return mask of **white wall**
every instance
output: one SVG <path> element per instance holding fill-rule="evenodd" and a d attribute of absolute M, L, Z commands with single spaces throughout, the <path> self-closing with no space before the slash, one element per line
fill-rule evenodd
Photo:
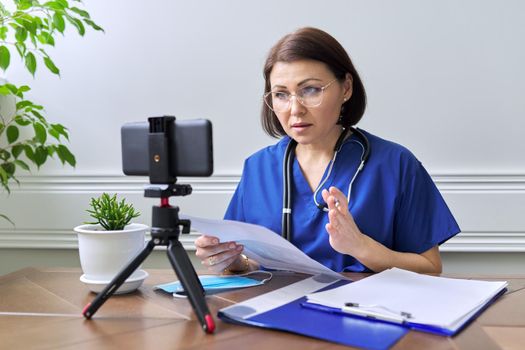
<path fill-rule="evenodd" d="M 57 41 L 57 48 L 49 52 L 61 70 L 62 78 L 58 79 L 40 67 L 35 81 L 20 67 L 9 71 L 6 78 L 14 82 L 28 82 L 33 88 L 31 98 L 45 105 L 50 119 L 70 127 L 71 147 L 79 162 L 75 169 L 49 164 L 31 176 L 20 177 L 22 185 L 9 196 L 0 195 L 0 212 L 7 214 L 18 223 L 15 231 L 6 222 L 0 222 L 0 248 L 70 249 L 77 245 L 70 228 L 88 219 L 84 211 L 90 197 L 106 191 L 123 193 L 144 212 L 141 220 L 148 224 L 151 199 L 142 199 L 143 178 L 122 177 L 121 172 L 119 129 L 126 121 L 138 121 L 154 115 L 173 114 L 182 119 L 205 117 L 214 123 L 215 174 L 211 178 L 187 179 L 195 187 L 193 196 L 174 200 L 186 214 L 221 217 L 239 178 L 244 157 L 274 141 L 262 133 L 258 120 L 263 88 L 262 65 L 270 46 L 283 35 L 301 26 L 316 26 L 333 34 L 347 49 L 363 79 L 369 98 L 368 110 L 360 126 L 378 135 L 405 145 L 415 153 L 433 177 L 463 229 L 463 233 L 443 246 L 443 250 L 469 257 L 463 252 L 525 252 L 525 100 L 523 94 L 525 51 L 525 3 L 518 1 L 421 1 L 417 0 L 389 1 L 220 1 L 206 0 L 184 1 L 113 1 L 91 0 L 85 3 L 95 20 L 105 28 L 106 34 L 90 32 L 82 40 L 72 32 Z M 453 264 L 468 263 L 468 259 L 462 262 L 455 257 Z M 192 237 L 184 241 L 190 248 Z"/>

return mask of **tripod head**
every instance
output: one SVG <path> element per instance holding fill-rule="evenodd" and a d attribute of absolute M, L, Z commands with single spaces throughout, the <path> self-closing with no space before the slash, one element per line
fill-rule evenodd
<path fill-rule="evenodd" d="M 180 227 L 182 227 L 182 233 L 186 234 L 190 233 L 190 228 L 191 224 L 190 220 L 181 220 L 178 215 L 179 211 L 179 207 L 175 206 L 174 207 L 169 204 L 169 198 L 173 196 L 185 196 L 192 193 L 192 187 L 188 184 L 178 184 L 174 183 L 169 185 L 159 186 L 150 186 L 145 189 L 144 196 L 154 198 L 160 198 L 161 200 L 160 206 L 153 206 L 151 235 L 153 239 L 159 239 L 158 244 L 163 244 L 171 239 L 178 239 L 180 232 Z"/>

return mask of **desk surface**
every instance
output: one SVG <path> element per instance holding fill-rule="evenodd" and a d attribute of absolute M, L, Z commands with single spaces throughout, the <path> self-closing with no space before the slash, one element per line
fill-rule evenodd
<path fill-rule="evenodd" d="M 42 269 L 28 268 L 0 277 L 0 349 L 112 349 L 116 348 L 137 349 L 294 349 L 349 349 L 347 347 L 297 335 L 249 327 L 231 325 L 216 319 L 217 329 L 214 335 L 205 335 L 195 318 L 188 302 L 184 299 L 175 299 L 168 295 L 153 291 L 151 286 L 176 280 L 172 270 L 147 270 L 151 274 L 139 290 L 127 295 L 114 296 L 106 302 L 91 321 L 84 320 L 80 311 L 94 296 L 79 279 L 81 272 L 75 269 Z M 411 331 L 395 345 L 395 349 L 521 349 L 525 341 L 525 277 L 507 276 L 477 277 L 486 280 L 509 280 L 509 291 L 460 334 L 452 338 Z M 216 315 L 218 309 L 308 277 L 304 275 L 277 272 L 271 282 L 267 285 L 206 297 L 212 314 Z M 348 274 L 353 280 L 367 277 L 362 274 Z"/>

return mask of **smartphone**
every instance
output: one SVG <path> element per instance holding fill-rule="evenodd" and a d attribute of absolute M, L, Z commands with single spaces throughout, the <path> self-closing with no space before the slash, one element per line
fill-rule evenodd
<path fill-rule="evenodd" d="M 174 120 L 175 126 L 172 135 L 168 135 L 170 144 L 170 175 L 175 177 L 180 176 L 195 176 L 199 177 L 210 176 L 213 172 L 213 158 L 212 125 L 210 121 L 206 119 L 192 119 L 190 120 Z M 124 124 L 121 129 L 122 161 L 122 167 L 124 174 L 130 175 L 149 176 L 149 143 L 148 139 L 149 131 L 149 122 L 133 122 Z"/>

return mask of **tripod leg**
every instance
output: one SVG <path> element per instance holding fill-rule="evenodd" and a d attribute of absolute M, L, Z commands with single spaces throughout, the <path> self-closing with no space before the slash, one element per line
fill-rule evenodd
<path fill-rule="evenodd" d="M 194 269 L 188 256 L 181 243 L 178 241 L 170 241 L 167 252 L 170 261 L 184 289 L 187 293 L 188 297 L 196 315 L 206 333 L 213 333 L 215 328 L 215 323 L 210 313 L 204 297 L 203 288 Z"/>
<path fill-rule="evenodd" d="M 107 299 L 111 297 L 114 293 L 125 281 L 140 265 L 148 256 L 156 245 L 151 239 L 141 252 L 116 275 L 113 279 L 97 296 L 93 301 L 85 306 L 82 312 L 86 319 L 90 319 L 100 307 L 104 304 Z"/>

